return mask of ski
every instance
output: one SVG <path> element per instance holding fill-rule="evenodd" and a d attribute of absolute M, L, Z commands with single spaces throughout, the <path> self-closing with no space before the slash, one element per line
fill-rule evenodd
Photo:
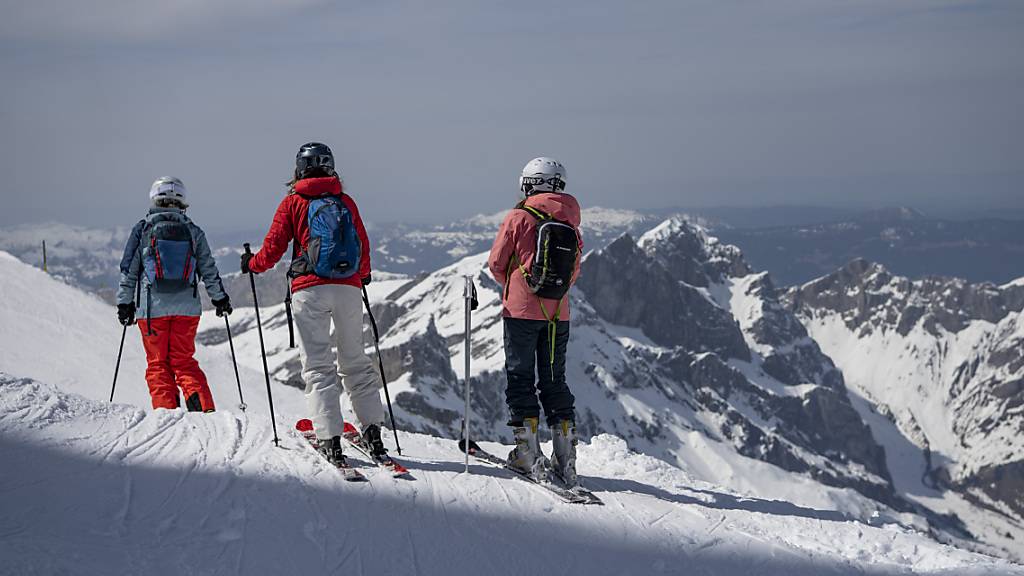
<path fill-rule="evenodd" d="M 379 459 L 373 456 L 368 447 L 363 441 L 362 437 L 358 430 L 349 422 L 345 422 L 342 437 L 356 450 L 371 461 L 375 463 L 378 467 L 390 473 L 395 478 L 415 479 L 410 473 L 408 469 L 388 455 L 384 459 Z"/>
<path fill-rule="evenodd" d="M 324 456 L 320 451 L 318 445 L 318 441 L 313 430 L 312 420 L 306 419 L 301 419 L 296 423 L 295 428 L 316 452 L 322 457 Z M 344 466 L 335 466 L 343 476 L 344 480 L 351 482 L 367 482 L 368 478 L 348 462 Z"/>
<path fill-rule="evenodd" d="M 529 475 L 508 466 L 506 460 L 490 453 L 479 447 L 476 443 L 471 441 L 469 445 L 469 455 L 480 462 L 512 472 L 516 477 L 541 488 L 556 496 L 567 503 L 590 505 L 604 505 L 603 501 L 590 491 L 580 486 L 569 488 L 557 481 L 539 481 Z M 460 451 L 465 451 L 465 441 L 460 439 L 459 444 Z"/>

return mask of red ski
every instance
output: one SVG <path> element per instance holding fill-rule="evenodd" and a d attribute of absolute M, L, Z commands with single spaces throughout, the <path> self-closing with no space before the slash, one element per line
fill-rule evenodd
<path fill-rule="evenodd" d="M 393 477 L 399 478 L 414 479 L 408 469 L 388 455 L 380 459 L 374 457 L 369 448 L 363 441 L 362 434 L 350 423 L 345 421 L 344 428 L 342 437 L 355 449 L 375 463 L 381 468 L 390 472 Z"/>
<path fill-rule="evenodd" d="M 308 419 L 301 419 L 296 423 L 295 428 L 303 437 L 317 453 L 323 456 L 319 450 L 318 441 L 314 432 L 312 421 Z M 367 477 L 349 463 L 342 466 L 336 466 L 341 473 L 346 481 L 357 482 L 363 482 L 368 481 Z"/>

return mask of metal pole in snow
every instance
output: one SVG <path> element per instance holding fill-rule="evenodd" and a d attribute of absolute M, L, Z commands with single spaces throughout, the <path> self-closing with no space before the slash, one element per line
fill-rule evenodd
<path fill-rule="evenodd" d="M 469 472 L 469 455 L 471 443 L 470 430 L 470 383 L 471 361 L 471 313 L 477 306 L 477 296 L 475 286 L 471 275 L 466 275 L 464 291 L 465 307 L 465 406 L 463 438 L 463 447 L 465 454 L 465 473 Z"/>
<path fill-rule="evenodd" d="M 47 257 L 46 243 L 44 239 L 42 242 L 43 264 L 43 268 L 44 272 L 48 272 Z"/>

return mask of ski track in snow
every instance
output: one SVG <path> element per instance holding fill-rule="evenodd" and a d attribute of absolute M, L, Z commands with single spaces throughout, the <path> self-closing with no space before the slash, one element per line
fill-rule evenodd
<path fill-rule="evenodd" d="M 289 425 L 304 413 L 302 392 L 282 385 L 274 388 L 281 448 L 274 448 L 261 373 L 241 368 L 249 409 L 245 414 L 235 410 L 236 390 L 228 356 L 201 347 L 198 354 L 221 408 L 213 415 L 150 409 L 142 378 L 144 360 L 136 331 L 128 341 L 115 404 L 106 403 L 119 336 L 110 307 L 0 253 L 0 322 L 4 327 L 0 350 L 0 574 L 463 574 L 786 574 L 790 576 L 844 574 L 1024 574 L 1022 566 L 945 546 L 897 524 L 871 526 L 853 521 L 835 510 L 739 495 L 651 457 L 628 452 L 623 440 L 605 434 L 579 446 L 581 478 L 607 503 L 602 507 L 566 504 L 504 470 L 471 463 L 468 476 L 455 442 L 418 434 L 403 434 L 403 457 L 416 480 L 395 479 L 373 467 L 365 467 L 370 483 L 346 483 Z M 62 322 L 40 324 L 26 311 L 38 309 L 42 300 Z M 509 447 L 483 442 L 487 450 L 500 454 Z"/>

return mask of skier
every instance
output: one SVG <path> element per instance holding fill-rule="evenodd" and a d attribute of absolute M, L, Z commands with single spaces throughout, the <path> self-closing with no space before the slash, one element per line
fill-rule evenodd
<path fill-rule="evenodd" d="M 566 293 L 578 275 L 583 242 L 579 233 L 580 209 L 576 199 L 565 192 L 566 170 L 558 161 L 544 156 L 530 161 L 523 169 L 520 179 L 521 202 L 506 215 L 491 249 L 488 262 L 491 273 L 503 288 L 503 317 L 507 403 L 516 446 L 508 456 L 508 465 L 541 480 L 547 478 L 547 466 L 569 487 L 576 487 L 575 452 L 576 440 L 574 398 L 567 385 L 565 376 L 566 350 L 569 337 L 569 305 Z M 541 404 L 552 434 L 554 451 L 550 462 L 545 459 L 537 440 Z"/>
<path fill-rule="evenodd" d="M 146 377 L 153 408 L 174 409 L 180 407 L 178 389 L 182 391 L 188 411 L 214 412 L 215 404 L 205 375 L 194 358 L 195 340 L 201 309 L 197 283 L 201 278 L 219 316 L 230 314 L 232 310 L 204 232 L 185 215 L 187 206 L 185 185 L 177 177 L 161 177 L 153 183 L 149 193 L 152 205 L 146 217 L 133 226 L 120 263 L 120 278 L 117 296 L 118 320 L 126 327 L 136 322 L 136 300 L 146 316 L 138 320 L 147 357 Z"/>
<path fill-rule="evenodd" d="M 355 414 L 363 429 L 363 440 L 376 461 L 391 462 L 380 435 L 385 415 L 379 392 L 383 380 L 364 350 L 361 287 L 371 282 L 369 241 L 355 201 L 344 192 L 330 148 L 322 143 L 312 142 L 299 147 L 293 179 L 288 184 L 288 193 L 279 205 L 260 251 L 255 254 L 242 254 L 242 273 L 261 273 L 273 267 L 281 258 L 292 241 L 292 262 L 289 268 L 294 318 L 299 340 L 306 399 L 318 445 L 328 460 L 339 467 L 346 464 L 341 445 L 344 422 L 340 407 L 341 383 L 349 394 Z M 333 342 L 337 348 L 337 365 L 332 350 L 331 323 L 335 323 Z"/>

